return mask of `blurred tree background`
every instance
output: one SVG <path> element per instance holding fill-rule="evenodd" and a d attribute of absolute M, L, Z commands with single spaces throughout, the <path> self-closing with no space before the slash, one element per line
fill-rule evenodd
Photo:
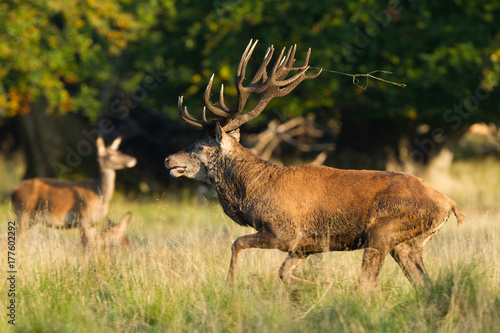
<path fill-rule="evenodd" d="M 444 150 L 454 146 L 472 124 L 480 122 L 497 124 L 500 118 L 499 95 L 496 91 L 500 74 L 500 3 L 496 1 L 397 1 L 353 0 L 321 2 L 254 0 L 177 1 L 169 0 L 132 1 L 128 0 L 1 0 L 0 6 L 0 152 L 7 159 L 22 153 L 26 166 L 24 177 L 49 176 L 72 178 L 96 175 L 95 152 L 87 143 L 94 143 L 97 133 L 110 140 L 121 134 L 124 138 L 123 150 L 136 156 L 139 162 L 136 168 L 126 171 L 117 179 L 143 190 L 161 191 L 170 181 L 163 165 L 164 158 L 204 134 L 185 126 L 177 114 L 177 97 L 182 94 L 192 113 L 199 115 L 202 105 L 202 94 L 210 76 L 215 73 L 215 88 L 224 83 L 227 100 L 234 100 L 236 92 L 232 82 L 236 65 L 250 38 L 261 40 L 249 66 L 256 69 L 270 44 L 279 49 L 298 44 L 297 62 L 301 63 L 308 48 L 312 47 L 311 66 L 327 69 L 317 79 L 304 82 L 289 96 L 272 101 L 260 117 L 244 127 L 244 133 L 260 132 L 273 118 L 283 121 L 300 116 L 314 115 L 314 125 L 326 134 L 316 141 L 335 143 L 336 149 L 328 154 L 327 165 L 345 168 L 399 169 L 414 172 L 429 165 Z M 407 84 L 406 88 L 360 77 L 357 86 L 350 77 L 330 72 L 367 73 L 378 69 L 391 71 L 394 75 L 374 74 L 385 79 Z"/>

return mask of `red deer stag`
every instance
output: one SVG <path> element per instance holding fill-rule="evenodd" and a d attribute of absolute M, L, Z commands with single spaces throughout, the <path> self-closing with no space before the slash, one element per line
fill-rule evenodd
<path fill-rule="evenodd" d="M 18 227 L 18 233 L 21 234 L 33 224 L 42 221 L 47 225 L 59 228 L 67 228 L 80 226 L 82 243 L 85 248 L 89 241 L 92 242 L 98 238 L 97 225 L 107 216 L 109 209 L 109 204 L 113 194 L 115 185 L 116 170 L 133 167 L 137 162 L 135 158 L 120 152 L 118 148 L 121 142 L 121 137 L 117 138 L 110 146 L 106 147 L 102 138 L 98 137 L 96 142 L 98 153 L 97 158 L 100 170 L 100 177 L 96 179 L 85 179 L 72 181 L 49 178 L 35 178 L 25 180 L 11 191 L 11 201 L 17 217 Z"/>
<path fill-rule="evenodd" d="M 204 107 L 202 120 L 195 119 L 188 112 L 187 108 L 182 109 L 183 97 L 179 98 L 178 106 L 181 118 L 191 125 L 208 130 L 208 134 L 184 150 L 165 158 L 165 164 L 172 176 L 193 178 L 213 185 L 225 213 L 239 225 L 253 227 L 257 233 L 240 237 L 232 244 L 232 254 L 227 281 L 234 282 L 239 253 L 246 248 L 277 249 L 289 253 L 279 271 L 280 277 L 284 283 L 304 281 L 292 275 L 292 271 L 309 255 L 322 252 L 364 249 L 359 285 L 366 288 L 377 284 L 384 259 L 389 252 L 397 262 L 409 280 L 418 284 L 424 284 L 427 276 L 422 257 L 423 248 L 453 212 L 459 224 L 463 223 L 463 215 L 453 200 L 432 188 L 419 178 L 409 174 L 366 170 L 342 170 L 324 166 L 306 165 L 279 167 L 261 159 L 239 143 L 239 126 L 259 115 L 272 98 L 289 94 L 302 80 L 316 78 L 322 72 L 307 76 L 310 48 L 302 67 L 293 67 L 296 46 L 291 47 L 284 57 L 284 48 L 268 75 L 266 68 L 273 55 L 273 46 L 269 48 L 259 69 L 247 86 L 243 86 L 247 64 L 257 43 L 251 41 L 242 55 L 235 77 L 235 83 L 238 94 L 236 105 L 231 109 L 226 106 L 221 88 L 219 105 L 215 106 L 209 101 L 213 79 L 213 75 L 209 82 L 204 95 Z M 246 101 L 251 94 L 260 94 L 260 99 L 252 110 L 242 113 Z M 220 118 L 208 121 L 206 117 L 206 109 Z M 296 71 L 295 75 L 287 78 L 288 73 Z"/>

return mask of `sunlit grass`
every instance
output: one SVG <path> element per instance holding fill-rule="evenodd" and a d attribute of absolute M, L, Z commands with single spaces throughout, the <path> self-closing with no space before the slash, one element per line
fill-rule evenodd
<path fill-rule="evenodd" d="M 296 274 L 313 282 L 309 285 L 291 287 L 285 286 L 279 280 L 278 269 L 287 254 L 274 250 L 243 250 L 235 288 L 230 288 L 225 282 L 229 261 L 231 244 L 240 235 L 251 233 L 252 229 L 240 227 L 226 217 L 217 203 L 195 198 L 178 202 L 165 197 L 136 200 L 115 199 L 109 215 L 117 221 L 127 210 L 133 213 L 129 229 L 132 251 L 117 255 L 101 254 L 86 256 L 82 251 L 77 230 L 55 230 L 38 226 L 31 229 L 17 245 L 17 307 L 16 328 L 10 327 L 5 316 L 0 322 L 0 331 L 37 332 L 131 332 L 256 331 L 407 332 L 495 332 L 500 325 L 500 210 L 496 205 L 494 187 L 499 181 L 498 162 L 491 161 L 484 165 L 461 163 L 452 168 L 458 184 L 464 183 L 464 190 L 447 193 L 462 206 L 467 217 L 463 227 L 458 228 L 453 217 L 427 246 L 424 256 L 432 282 L 431 289 L 414 290 L 392 258 L 386 258 L 379 288 L 369 292 L 357 292 L 355 286 L 361 263 L 361 251 L 328 253 L 312 256 L 296 270 Z M 4 224 L 14 216 L 5 200 L 0 206 L 0 218 Z M 6 265 L 5 229 L 1 231 L 2 265 Z M 1 302 L 6 299 L 6 279 L 0 280 Z"/>
<path fill-rule="evenodd" d="M 476 162 L 466 161 L 460 161 L 452 164 L 451 175 L 456 181 L 453 187 L 453 194 L 454 200 L 461 203 L 464 208 L 471 209 L 478 208 L 483 209 L 500 208 L 500 161 L 493 158 L 488 158 Z"/>

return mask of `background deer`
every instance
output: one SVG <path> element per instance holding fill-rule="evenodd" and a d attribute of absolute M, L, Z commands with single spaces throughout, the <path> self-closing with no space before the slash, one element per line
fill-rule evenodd
<path fill-rule="evenodd" d="M 127 229 L 131 217 L 131 213 L 127 212 L 122 217 L 119 223 L 115 224 L 109 219 L 107 219 L 107 224 L 101 232 L 97 230 L 98 226 L 91 227 L 86 225 L 82 225 L 82 243 L 84 248 L 101 249 L 105 248 L 109 250 L 115 249 L 122 250 L 126 250 L 130 248 L 130 244 L 127 235 Z"/>
<path fill-rule="evenodd" d="M 239 225 L 253 227 L 257 233 L 240 237 L 232 244 L 232 254 L 228 277 L 229 281 L 234 282 L 239 253 L 246 248 L 277 249 L 289 253 L 279 271 L 280 277 L 285 283 L 303 281 L 293 276 L 292 272 L 301 261 L 311 254 L 329 251 L 364 250 L 359 282 L 363 287 L 377 284 L 384 259 L 389 252 L 410 280 L 421 285 L 428 279 L 422 257 L 423 247 L 444 224 L 452 211 L 457 218 L 458 224 L 463 223 L 463 216 L 455 202 L 429 186 L 422 180 L 409 174 L 378 171 L 341 170 L 323 166 L 307 165 L 280 167 L 266 162 L 239 144 L 239 127 L 244 123 L 258 116 L 272 98 L 289 94 L 302 80 L 316 78 L 322 72 L 307 76 L 310 48 L 301 67 L 293 67 L 296 46 L 291 47 L 284 57 L 284 48 L 269 74 L 265 71 L 275 51 L 272 46 L 268 49 L 260 68 L 247 86 L 243 86 L 247 64 L 257 43 L 251 41 L 243 54 L 236 73 L 235 82 L 238 93 L 237 105 L 230 110 L 225 104 L 221 87 L 219 107 L 214 106 L 209 100 L 213 79 L 210 80 L 204 95 L 204 107 L 202 120 L 194 119 L 182 105 L 183 97 L 179 98 L 178 106 L 182 119 L 194 126 L 208 130 L 208 134 L 184 150 L 166 158 L 165 163 L 172 176 L 193 178 L 213 185 L 225 213 Z M 260 94 L 260 99 L 254 108 L 246 113 L 241 113 L 250 94 Z M 206 108 L 220 119 L 208 121 L 206 117 Z M 295 71 L 295 75 L 287 79 L 287 74 Z"/>
<path fill-rule="evenodd" d="M 85 247 L 91 239 L 95 239 L 98 234 L 96 229 L 98 223 L 102 221 L 109 211 L 109 204 L 114 191 L 115 185 L 116 170 L 133 167 L 137 162 L 135 158 L 120 152 L 118 148 L 121 142 L 121 138 L 116 138 L 110 146 L 106 147 L 102 138 L 98 137 L 96 143 L 98 153 L 97 159 L 100 170 L 100 176 L 96 179 L 86 179 L 71 181 L 52 178 L 36 178 L 24 180 L 11 191 L 11 200 L 17 219 L 18 233 L 21 234 L 35 223 L 42 221 L 47 225 L 59 228 L 67 228 L 79 226 L 81 231 L 82 243 Z"/>

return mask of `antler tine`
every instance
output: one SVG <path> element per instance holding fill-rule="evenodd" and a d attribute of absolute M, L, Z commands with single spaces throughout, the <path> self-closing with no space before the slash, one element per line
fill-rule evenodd
<path fill-rule="evenodd" d="M 308 64 L 311 52 L 313 51 L 311 50 L 313 49 L 309 48 L 307 53 L 303 64 L 301 67 L 303 68 L 307 67 L 309 69 L 310 66 Z M 304 79 L 313 79 L 320 75 L 322 71 L 322 68 L 320 68 L 318 72 L 318 73 L 310 75 L 304 75 Z"/>
<path fill-rule="evenodd" d="M 290 61 L 293 65 L 294 60 L 295 61 L 294 57 L 295 49 L 296 44 L 289 48 L 286 56 L 282 60 L 280 64 L 279 69 L 283 68 L 290 67 Z"/>
<path fill-rule="evenodd" d="M 304 61 L 302 65 L 303 66 L 297 67 L 292 67 L 291 69 L 295 70 L 299 70 L 309 66 L 308 64 L 311 52 L 311 48 L 309 48 L 306 54 L 305 60 Z"/>
<path fill-rule="evenodd" d="M 209 111 L 215 115 L 220 117 L 227 118 L 230 114 L 229 115 L 229 110 L 226 109 L 226 110 L 219 108 L 215 106 L 210 102 L 210 98 L 212 86 L 213 84 L 214 75 L 213 73 L 206 88 L 204 95 L 204 103 L 206 107 Z"/>
<path fill-rule="evenodd" d="M 290 48 L 291 52 L 290 57 L 289 56 L 288 61 L 285 67 L 292 68 L 293 65 L 295 61 L 295 54 L 297 45 L 295 44 Z"/>
<path fill-rule="evenodd" d="M 295 69 L 292 67 L 295 60 L 295 56 L 296 44 L 294 44 L 294 45 L 290 47 L 287 53 L 287 54 L 281 61 L 276 72 L 276 78 L 277 80 L 281 80 L 285 79 L 289 72 Z"/>
<path fill-rule="evenodd" d="M 258 42 L 256 39 L 254 43 L 252 39 L 251 39 L 244 52 L 242 55 L 237 71 L 236 76 L 239 77 L 241 82 L 244 78 L 247 64 Z"/>
<path fill-rule="evenodd" d="M 197 120 L 190 115 L 187 109 L 187 107 L 182 108 L 183 100 L 183 96 L 180 96 L 178 100 L 178 107 L 181 118 L 186 122 L 191 125 L 198 128 L 205 128 L 209 125 L 208 124 L 207 122 Z"/>
<path fill-rule="evenodd" d="M 247 64 L 258 42 L 257 38 L 255 41 L 248 52 L 248 53 L 246 56 L 245 61 Z"/>
<path fill-rule="evenodd" d="M 204 122 L 208 122 L 206 116 L 206 107 L 203 107 L 202 114 L 202 121 Z"/>
<path fill-rule="evenodd" d="M 304 67 L 309 65 L 308 64 L 311 52 L 312 51 L 311 48 L 309 48 L 306 54 L 306 55 L 303 65 L 300 67 Z"/>
<path fill-rule="evenodd" d="M 267 66 L 271 60 L 274 52 L 274 47 L 271 45 L 267 50 L 266 54 L 262 63 L 254 77 L 250 83 L 250 85 L 255 85 L 262 78 L 264 81 L 267 80 L 267 75 L 266 70 Z"/>
<path fill-rule="evenodd" d="M 225 105 L 224 98 L 224 86 L 225 85 L 221 84 L 220 95 L 220 99 L 219 97 L 220 103 L 221 108 L 225 110 L 225 111 L 229 113 L 230 112 L 229 108 Z"/>
<path fill-rule="evenodd" d="M 285 60 L 285 59 L 283 56 L 286 49 L 287 48 L 283 48 L 278 58 L 271 71 L 271 73 L 270 78 L 274 78 L 275 80 L 276 73 L 278 69 Z M 274 80 L 269 80 L 268 82 L 269 84 L 273 83 Z"/>
<path fill-rule="evenodd" d="M 238 76 L 241 71 L 242 63 L 243 63 L 250 48 L 253 42 L 253 39 L 250 39 L 250 41 L 242 55 L 239 63 L 238 66 L 236 73 L 237 73 Z"/>

